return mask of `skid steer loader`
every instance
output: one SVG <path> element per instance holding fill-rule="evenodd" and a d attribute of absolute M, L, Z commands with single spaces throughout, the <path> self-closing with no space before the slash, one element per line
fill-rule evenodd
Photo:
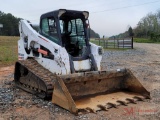
<path fill-rule="evenodd" d="M 32 24 L 28 21 L 24 20 L 20 20 L 19 25 L 20 39 L 18 42 L 18 60 L 15 65 L 14 79 L 16 86 L 26 91 L 36 95 L 42 98 L 52 97 L 52 102 L 68 110 L 73 113 L 86 112 L 94 112 L 102 110 L 106 110 L 112 107 L 116 107 L 120 105 L 126 105 L 129 103 L 135 103 L 139 100 L 143 100 L 150 97 L 150 93 L 146 90 L 129 69 L 118 69 L 114 71 L 101 71 L 100 63 L 101 61 L 103 51 L 102 47 L 96 45 L 90 42 L 89 41 L 89 23 L 88 19 L 89 13 L 86 11 L 78 11 L 72 10 L 61 9 L 54 11 L 41 15 L 40 22 L 39 31 L 34 30 Z"/>

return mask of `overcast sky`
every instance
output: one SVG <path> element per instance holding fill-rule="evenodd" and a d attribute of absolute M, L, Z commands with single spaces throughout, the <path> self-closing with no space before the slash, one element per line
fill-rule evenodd
<path fill-rule="evenodd" d="M 127 30 L 128 26 L 135 27 L 142 17 L 146 16 L 149 12 L 156 13 L 160 8 L 160 0 L 0 0 L 0 11 L 7 13 L 10 13 L 17 17 L 23 18 L 29 20 L 33 23 L 35 23 L 39 24 L 39 19 L 41 14 L 58 9 L 63 8 L 68 9 L 89 11 L 90 13 L 89 19 L 91 28 L 102 36 L 104 35 L 107 36 L 115 35 L 123 32 Z"/>

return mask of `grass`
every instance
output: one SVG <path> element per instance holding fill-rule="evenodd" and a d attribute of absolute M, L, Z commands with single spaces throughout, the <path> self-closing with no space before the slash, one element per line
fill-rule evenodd
<path fill-rule="evenodd" d="M 15 60 L 16 62 L 18 58 L 17 47 L 17 42 L 19 38 L 20 37 L 8 36 L 0 36 L 0 67 L 11 65 L 15 63 Z"/>
<path fill-rule="evenodd" d="M 95 43 L 93 44 L 99 45 L 99 40 L 90 39 L 90 42 Z"/>
<path fill-rule="evenodd" d="M 134 42 L 141 43 L 160 43 L 160 42 L 155 42 L 150 39 L 144 38 L 134 38 Z"/>

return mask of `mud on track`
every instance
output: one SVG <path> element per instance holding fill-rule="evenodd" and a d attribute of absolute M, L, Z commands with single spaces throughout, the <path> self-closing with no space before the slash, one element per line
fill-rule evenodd
<path fill-rule="evenodd" d="M 103 56 L 102 63 L 102 70 L 108 69 L 109 70 L 121 68 L 129 68 L 144 86 L 151 94 L 152 99 L 145 102 L 139 102 L 136 104 L 131 104 L 127 106 L 121 106 L 117 108 L 110 109 L 109 111 L 105 111 L 97 112 L 97 114 L 93 114 L 91 113 L 83 115 L 75 116 L 63 109 L 53 104 L 49 101 L 45 101 L 14 87 L 13 79 L 13 74 L 14 66 L 11 66 L 0 68 L 0 120 L 55 120 L 53 119 L 60 120 L 76 120 L 80 119 L 85 120 L 89 119 L 94 120 L 129 120 L 127 119 L 134 120 L 160 120 L 160 44 L 142 44 L 134 43 L 134 48 L 136 48 L 132 50 L 118 51 L 105 51 Z"/>

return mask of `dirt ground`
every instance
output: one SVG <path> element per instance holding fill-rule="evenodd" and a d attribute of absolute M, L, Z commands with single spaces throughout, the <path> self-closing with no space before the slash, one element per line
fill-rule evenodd
<path fill-rule="evenodd" d="M 65 110 L 53 104 L 49 101 L 45 101 L 40 99 L 35 96 L 25 92 L 15 87 L 13 82 L 14 76 L 13 77 L 14 66 L 4 67 L 0 68 L 0 120 L 58 120 L 76 120 L 80 119 L 85 120 L 160 120 L 160 44 L 144 44 L 134 43 L 134 50 L 114 51 L 105 51 L 103 56 L 102 63 L 102 70 L 108 69 L 109 70 L 121 68 L 129 68 L 139 80 L 143 85 L 151 94 L 151 100 L 147 100 L 144 102 L 139 102 L 136 104 L 130 104 L 127 106 L 120 106 L 117 108 L 113 108 L 106 111 L 101 111 L 96 113 L 92 113 L 76 116 Z"/>

